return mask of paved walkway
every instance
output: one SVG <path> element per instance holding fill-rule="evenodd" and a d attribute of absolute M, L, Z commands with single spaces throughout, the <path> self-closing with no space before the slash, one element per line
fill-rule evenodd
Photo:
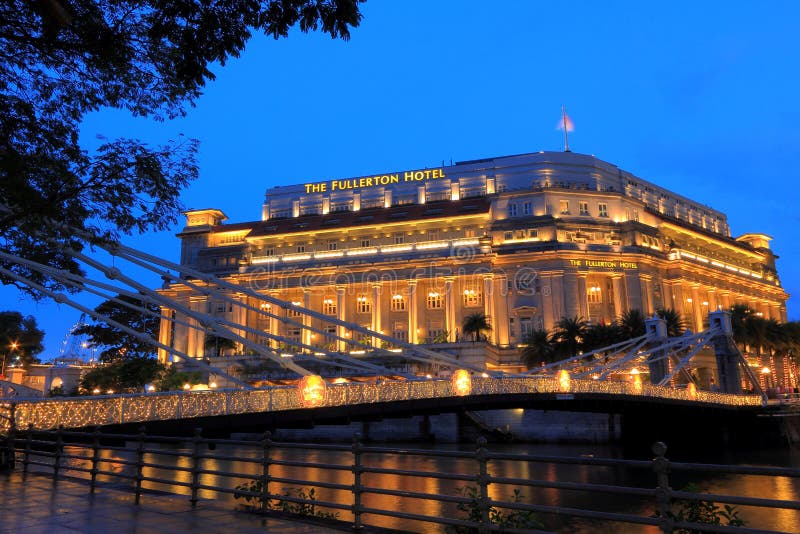
<path fill-rule="evenodd" d="M 147 533 L 177 534 L 187 532 L 248 534 L 253 533 L 298 533 L 343 532 L 319 525 L 234 511 L 229 504 L 206 500 L 199 502 L 193 510 L 188 498 L 146 493 L 142 495 L 141 505 L 135 506 L 133 493 L 100 487 L 91 496 L 88 484 L 61 479 L 54 485 L 51 478 L 33 474 L 23 478 L 21 471 L 0 474 L 0 533 L 43 534 L 74 533 L 110 534 Z"/>

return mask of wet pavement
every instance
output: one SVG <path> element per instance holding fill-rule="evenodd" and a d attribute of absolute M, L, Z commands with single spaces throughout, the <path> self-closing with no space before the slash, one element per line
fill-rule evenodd
<path fill-rule="evenodd" d="M 343 531 L 322 525 L 235 511 L 229 503 L 201 499 L 193 509 L 187 497 L 149 493 L 142 494 L 140 505 L 134 505 L 134 493 L 99 486 L 93 496 L 87 483 L 61 479 L 55 483 L 49 477 L 29 473 L 25 478 L 20 471 L 0 472 L 0 533 L 42 534 L 73 533 L 111 533 L 115 534 L 140 533 L 165 533 L 173 534 L 187 532 L 248 534 L 253 533 L 318 533 Z"/>

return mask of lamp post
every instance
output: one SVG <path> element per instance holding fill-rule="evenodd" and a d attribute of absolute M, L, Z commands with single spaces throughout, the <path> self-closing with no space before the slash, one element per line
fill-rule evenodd
<path fill-rule="evenodd" d="M 16 350 L 18 345 L 17 342 L 12 342 L 10 345 L 11 351 L 3 355 L 2 365 L 0 368 L 0 377 L 5 378 L 5 373 L 6 361 L 9 356 Z"/>

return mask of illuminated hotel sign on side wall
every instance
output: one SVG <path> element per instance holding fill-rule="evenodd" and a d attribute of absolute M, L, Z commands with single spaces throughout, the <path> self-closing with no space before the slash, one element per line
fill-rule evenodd
<path fill-rule="evenodd" d="M 623 269 L 638 269 L 638 262 L 631 262 L 612 260 L 574 260 L 572 259 L 568 261 L 571 267 L 580 267 L 592 269 L 604 268 Z"/>
<path fill-rule="evenodd" d="M 306 193 L 315 193 L 350 190 L 395 184 L 402 182 L 415 182 L 446 178 L 442 168 L 438 169 L 430 169 L 411 171 L 406 171 L 401 174 L 397 173 L 350 179 L 334 180 L 323 182 L 304 184 Z"/>

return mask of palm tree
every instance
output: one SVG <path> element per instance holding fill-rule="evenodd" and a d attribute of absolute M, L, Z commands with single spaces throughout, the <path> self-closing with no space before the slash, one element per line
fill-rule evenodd
<path fill-rule="evenodd" d="M 730 308 L 731 318 L 731 323 L 734 341 L 741 346 L 749 345 L 746 327 L 745 322 L 746 324 L 748 318 L 755 316 L 754 312 L 749 306 L 742 304 L 735 304 Z"/>
<path fill-rule="evenodd" d="M 621 334 L 618 325 L 612 323 L 610 324 L 603 322 L 597 324 L 588 326 L 583 338 L 583 351 L 590 351 L 609 346 L 621 341 Z"/>
<path fill-rule="evenodd" d="M 656 313 L 660 318 L 664 320 L 666 324 L 668 337 L 679 337 L 685 332 L 686 324 L 679 312 L 671 308 L 662 309 L 657 309 Z"/>
<path fill-rule="evenodd" d="M 582 350 L 583 340 L 588 328 L 588 322 L 581 317 L 576 316 L 571 318 L 564 317 L 557 322 L 554 330 L 549 341 L 554 345 L 554 352 L 560 357 L 564 358 L 576 355 Z"/>
<path fill-rule="evenodd" d="M 462 326 L 463 333 L 466 335 L 471 334 L 473 335 L 473 342 L 476 342 L 480 338 L 482 333 L 491 331 L 491 326 L 486 315 L 484 313 L 476 312 L 465 317 Z"/>
<path fill-rule="evenodd" d="M 631 309 L 622 313 L 617 320 L 617 324 L 621 331 L 622 339 L 630 339 L 644 335 L 646 331 L 645 318 L 641 310 L 637 309 Z"/>
<path fill-rule="evenodd" d="M 522 358 L 528 369 L 538 366 L 543 363 L 550 363 L 556 359 L 554 357 L 555 353 L 553 347 L 550 341 L 550 334 L 547 330 L 541 329 L 537 329 L 529 332 L 523 341 L 525 345 L 522 350 Z"/>

